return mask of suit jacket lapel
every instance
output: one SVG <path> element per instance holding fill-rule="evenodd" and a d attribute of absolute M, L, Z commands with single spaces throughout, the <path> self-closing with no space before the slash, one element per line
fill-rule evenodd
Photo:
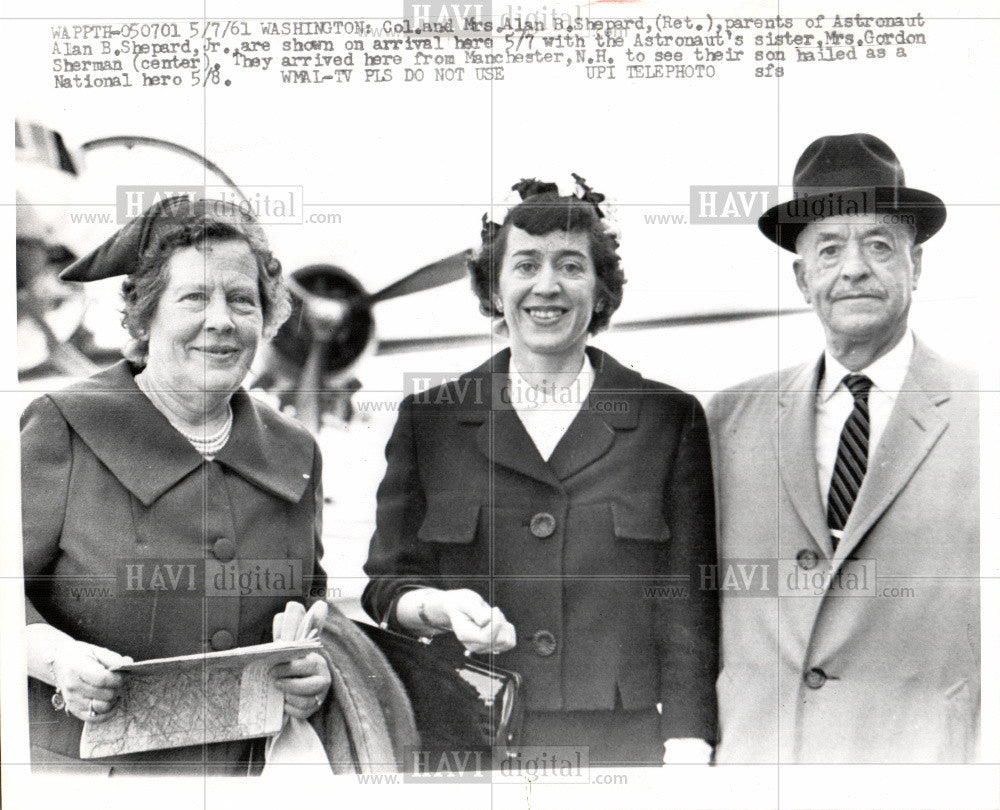
<path fill-rule="evenodd" d="M 817 479 L 815 439 L 816 426 L 815 409 L 817 384 L 821 370 L 822 358 L 816 363 L 804 366 L 790 376 L 780 392 L 779 424 L 775 437 L 775 448 L 782 482 L 797 513 L 816 543 L 829 559 L 834 553 Z"/>
<path fill-rule="evenodd" d="M 908 371 L 884 432 L 875 451 L 837 550 L 837 559 L 848 557 L 905 486 L 948 425 L 948 420 L 938 411 L 938 406 L 950 398 L 948 391 L 949 382 L 945 375 L 936 373 L 934 355 L 918 340 Z"/>
<path fill-rule="evenodd" d="M 467 375 L 482 379 L 482 390 L 488 392 L 485 406 L 459 412 L 459 422 L 479 425 L 476 436 L 476 447 L 493 463 L 555 486 L 606 454 L 615 442 L 615 429 L 632 429 L 638 424 L 641 375 L 624 367 L 599 350 L 588 347 L 587 351 L 596 374 L 591 392 L 547 463 L 541 456 L 510 403 L 510 397 L 504 392 L 508 383 L 510 352 L 507 348 Z M 598 399 L 625 403 L 625 407 L 594 408 Z"/>
<path fill-rule="evenodd" d="M 588 347 L 588 354 L 595 371 L 595 378 L 590 392 L 573 421 L 553 451 L 548 464 L 560 480 L 565 480 L 593 463 L 610 451 L 616 440 L 616 429 L 634 428 L 637 424 L 640 404 L 637 392 L 641 386 L 641 376 L 623 366 L 602 351 Z M 597 402 L 607 402 L 609 407 L 599 407 Z M 626 407 L 615 407 L 621 403 Z"/>
<path fill-rule="evenodd" d="M 549 465 L 544 461 L 511 405 L 507 391 L 510 355 L 509 349 L 505 349 L 466 376 L 481 381 L 479 390 L 485 391 L 485 401 L 458 412 L 459 421 L 468 424 L 478 424 L 475 440 L 477 448 L 493 463 L 551 485 L 559 486 L 559 482 Z"/>
<path fill-rule="evenodd" d="M 558 486 L 559 482 L 552 469 L 542 458 L 516 413 L 509 406 L 505 409 L 493 411 L 493 420 L 488 420 L 479 427 L 476 439 L 478 448 L 495 464 L 515 471 L 544 482 Z"/>
<path fill-rule="evenodd" d="M 555 448 L 548 462 L 549 466 L 560 480 L 565 480 L 601 457 L 609 451 L 615 440 L 615 431 L 598 415 L 588 410 L 585 403 Z"/>

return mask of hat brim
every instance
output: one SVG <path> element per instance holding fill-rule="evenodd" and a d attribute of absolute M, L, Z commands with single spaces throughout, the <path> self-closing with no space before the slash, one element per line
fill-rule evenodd
<path fill-rule="evenodd" d="M 795 253 L 798 236 L 807 225 L 839 211 L 838 207 L 830 202 L 844 198 L 856 200 L 864 193 L 871 192 L 874 199 L 866 199 L 870 210 L 842 211 L 848 213 L 900 214 L 907 217 L 898 221 L 915 226 L 916 232 L 915 241 L 920 244 L 933 236 L 943 225 L 946 219 L 946 206 L 940 198 L 928 192 L 912 188 L 875 187 L 866 189 L 847 189 L 831 190 L 820 194 L 808 195 L 778 204 L 765 212 L 758 220 L 758 226 L 763 235 L 786 250 Z M 816 213 L 816 211 L 826 211 L 832 213 Z"/>

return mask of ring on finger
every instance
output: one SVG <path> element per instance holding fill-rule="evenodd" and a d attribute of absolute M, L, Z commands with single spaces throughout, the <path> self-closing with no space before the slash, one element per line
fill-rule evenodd
<path fill-rule="evenodd" d="M 68 707 L 65 699 L 62 693 L 61 688 L 57 687 L 51 698 L 51 704 L 56 711 L 63 711 L 68 713 Z"/>
<path fill-rule="evenodd" d="M 94 698 L 90 698 L 88 706 L 88 718 L 96 718 L 97 714 L 94 708 Z"/>

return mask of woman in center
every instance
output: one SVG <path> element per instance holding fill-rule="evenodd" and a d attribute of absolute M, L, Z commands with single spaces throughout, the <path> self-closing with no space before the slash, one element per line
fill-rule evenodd
<path fill-rule="evenodd" d="M 667 761 L 707 761 L 715 738 L 718 611 L 715 591 L 701 587 L 703 572 L 716 563 L 712 472 L 705 416 L 694 396 L 647 379 L 586 342 L 605 327 L 622 301 L 624 279 L 616 236 L 607 225 L 598 195 L 576 175 L 577 193 L 561 195 L 555 184 L 525 179 L 513 187 L 521 198 L 499 225 L 483 217 L 482 246 L 470 269 L 482 313 L 502 320 L 511 345 L 453 383 L 405 398 L 386 450 L 388 469 L 378 491 L 377 523 L 365 569 L 370 578 L 362 603 L 374 620 L 445 645 L 456 643 L 523 675 L 526 710 L 521 745 L 587 747 L 591 764 L 652 765 Z"/>

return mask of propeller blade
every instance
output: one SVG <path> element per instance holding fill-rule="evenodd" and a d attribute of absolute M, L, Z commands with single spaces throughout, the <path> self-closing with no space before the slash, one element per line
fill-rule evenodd
<path fill-rule="evenodd" d="M 323 357 L 328 346 L 323 340 L 314 340 L 311 344 L 307 358 L 299 378 L 294 401 L 296 416 L 312 433 L 318 434 L 321 418 L 321 408 L 320 404 L 322 377 L 322 367 Z"/>
<path fill-rule="evenodd" d="M 617 332 L 676 327 L 734 322 L 810 312 L 808 307 L 795 308 L 729 311 L 700 313 L 622 322 L 611 326 L 610 331 Z M 488 330 L 478 334 L 470 334 L 415 338 L 390 339 L 379 341 L 374 354 L 385 355 L 440 349 L 457 348 L 495 340 L 500 343 L 507 342 Z"/>
<path fill-rule="evenodd" d="M 473 252 L 467 249 L 436 261 L 409 274 L 368 297 L 368 302 L 372 304 L 441 286 L 468 276 L 468 261 Z"/>

